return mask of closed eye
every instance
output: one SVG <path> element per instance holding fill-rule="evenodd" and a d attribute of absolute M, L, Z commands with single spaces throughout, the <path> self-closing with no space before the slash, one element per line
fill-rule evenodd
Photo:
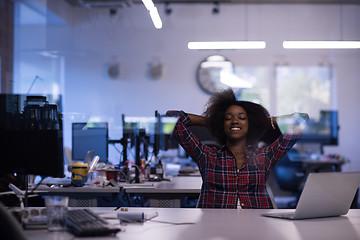
<path fill-rule="evenodd" d="M 247 118 L 246 114 L 245 113 L 241 113 L 236 117 L 240 120 L 246 120 Z M 225 120 L 229 121 L 227 120 L 232 120 L 234 117 L 230 114 L 226 114 L 225 116 Z"/>

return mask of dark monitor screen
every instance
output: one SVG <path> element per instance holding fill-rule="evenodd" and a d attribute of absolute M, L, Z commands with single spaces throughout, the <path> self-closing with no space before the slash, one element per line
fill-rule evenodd
<path fill-rule="evenodd" d="M 86 122 L 88 123 L 82 122 L 84 123 L 72 123 L 72 159 L 78 161 L 83 161 L 88 151 L 93 151 L 95 156 L 96 155 L 100 157 L 99 161 L 104 162 L 108 161 L 108 122 Z"/>
<path fill-rule="evenodd" d="M 338 132 L 339 128 L 338 121 L 338 111 L 329 111 L 321 110 L 319 119 L 315 120 L 310 120 L 308 126 L 305 130 L 303 135 L 299 142 L 302 143 L 318 143 L 322 145 L 338 145 Z"/>
<path fill-rule="evenodd" d="M 309 143 L 313 144 L 314 143 L 322 145 L 338 145 L 338 132 L 339 128 L 338 121 L 338 112 L 336 111 L 320 110 L 318 118 L 310 116 L 309 120 L 306 124 L 302 124 L 303 134 L 298 143 Z M 287 132 L 287 130 L 292 128 L 296 120 L 289 118 L 285 118 L 283 119 L 277 119 L 278 125 L 282 132 Z"/>
<path fill-rule="evenodd" d="M 62 130 L 61 109 L 61 97 L 52 95 L 44 96 L 31 96 L 12 94 L 0 94 L 0 130 L 1 152 L 1 163 L 0 174 L 12 173 L 27 174 L 56 177 L 64 177 L 63 139 Z"/>
<path fill-rule="evenodd" d="M 123 123 L 123 133 L 125 137 L 133 138 L 136 132 L 143 133 L 149 137 L 149 143 L 153 145 L 156 149 L 153 151 L 173 149 L 178 149 L 178 144 L 176 139 L 172 135 L 175 125 L 178 119 L 177 117 L 169 117 L 165 116 L 153 117 L 142 117 L 128 116 L 122 115 Z"/>
<path fill-rule="evenodd" d="M 4 151 L 2 151 L 2 170 L 5 170 L 22 174 L 31 174 L 44 176 L 57 177 L 62 178 L 64 175 L 63 142 L 62 133 L 54 130 L 49 130 L 45 131 L 8 131 L 1 133 L 1 140 L 3 143 Z"/>

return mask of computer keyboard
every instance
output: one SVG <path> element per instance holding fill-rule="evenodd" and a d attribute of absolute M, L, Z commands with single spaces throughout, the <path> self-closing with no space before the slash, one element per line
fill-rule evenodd
<path fill-rule="evenodd" d="M 103 236 L 113 234 L 115 234 L 120 231 L 120 229 L 109 224 L 101 217 L 92 211 L 88 209 L 72 209 L 68 210 L 66 224 L 69 230 L 76 236 Z"/>

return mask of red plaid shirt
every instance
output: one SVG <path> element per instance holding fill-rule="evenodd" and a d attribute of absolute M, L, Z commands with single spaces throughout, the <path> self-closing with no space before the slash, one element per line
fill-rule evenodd
<path fill-rule="evenodd" d="M 274 142 L 270 145 L 264 148 L 256 148 L 248 146 L 246 150 L 246 161 L 238 171 L 236 164 L 236 159 L 229 149 L 225 146 L 220 149 L 209 147 L 201 143 L 197 137 L 187 128 L 192 122 L 186 113 L 181 111 L 176 113 L 180 118 L 175 127 L 174 134 L 181 145 L 198 166 L 203 181 L 198 206 L 202 208 L 237 208 L 238 199 L 242 208 L 273 208 L 272 203 L 266 191 L 266 182 L 270 172 L 273 167 L 299 139 L 300 135 L 282 135 Z M 171 112 L 172 115 L 176 112 Z"/>

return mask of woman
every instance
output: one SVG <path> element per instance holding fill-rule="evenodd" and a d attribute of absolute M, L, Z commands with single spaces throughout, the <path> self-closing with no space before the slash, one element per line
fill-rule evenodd
<path fill-rule="evenodd" d="M 188 114 L 182 111 L 168 111 L 167 116 L 178 116 L 179 120 L 176 125 L 174 133 L 180 144 L 196 163 L 200 171 L 203 182 L 197 207 L 206 208 L 273 208 L 272 203 L 266 192 L 266 182 L 272 168 L 300 138 L 301 134 L 300 128 L 296 126 L 291 129 L 291 133 L 281 134 L 268 146 L 259 148 L 258 144 L 266 132 L 277 128 L 274 116 L 270 118 L 267 110 L 260 105 L 245 101 L 237 101 L 232 90 L 226 90 L 210 97 L 206 111 L 203 116 Z M 222 148 L 210 147 L 201 143 L 197 137 L 187 127 L 192 125 L 199 126 L 206 126 L 217 140 L 223 146 Z M 297 125 L 308 119 L 307 114 L 297 114 L 295 121 Z"/>

